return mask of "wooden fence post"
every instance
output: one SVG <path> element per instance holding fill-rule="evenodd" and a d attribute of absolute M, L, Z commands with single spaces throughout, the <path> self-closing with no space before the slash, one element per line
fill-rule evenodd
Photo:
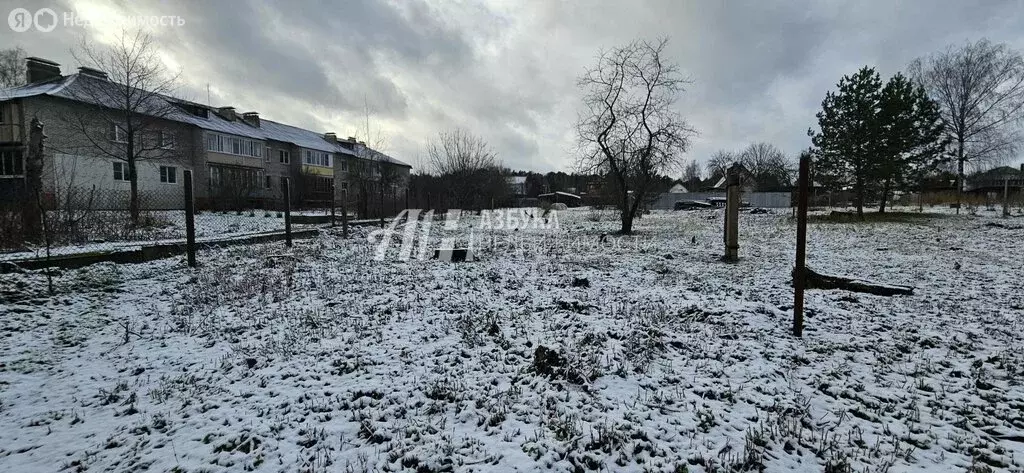
<path fill-rule="evenodd" d="M 808 202 L 810 156 L 805 156 L 800 159 L 799 167 L 797 229 L 796 261 L 793 273 L 794 291 L 793 320 L 793 336 L 802 338 L 804 309 L 804 294 L 806 282 L 806 266 L 805 262 L 806 248 L 806 233 Z"/>
<path fill-rule="evenodd" d="M 1003 211 L 1002 213 L 1003 217 L 1010 217 L 1011 213 L 1010 211 L 1009 198 L 1009 182 L 1010 178 L 1006 177 L 1004 181 Z"/>
<path fill-rule="evenodd" d="M 194 199 L 193 172 L 190 170 L 184 170 L 183 175 L 186 236 L 186 249 L 188 266 L 193 268 L 197 266 L 196 257 L 195 224 L 194 220 L 195 212 Z"/>
<path fill-rule="evenodd" d="M 738 168 L 734 166 L 729 168 L 727 172 L 727 182 L 724 237 L 725 241 L 725 252 L 722 260 L 729 262 L 734 262 L 738 261 L 738 224 L 740 201 L 740 180 Z"/>

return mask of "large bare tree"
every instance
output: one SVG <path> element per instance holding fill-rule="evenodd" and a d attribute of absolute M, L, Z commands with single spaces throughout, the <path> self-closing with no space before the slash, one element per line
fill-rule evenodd
<path fill-rule="evenodd" d="M 359 199 L 357 211 L 365 218 L 371 214 L 370 203 L 371 194 L 376 194 L 377 202 L 377 211 L 381 227 L 385 226 L 385 198 L 387 190 L 395 188 L 398 183 L 398 172 L 385 155 L 388 145 L 388 139 L 379 124 L 371 122 L 371 112 L 368 104 L 364 98 L 364 127 L 357 132 L 356 136 L 362 136 L 363 140 L 357 150 L 360 159 L 350 161 L 348 168 L 348 185 L 356 187 L 357 195 Z"/>
<path fill-rule="evenodd" d="M 505 189 L 504 172 L 497 155 L 483 138 L 463 129 L 457 128 L 453 130 L 440 132 L 435 140 L 428 144 L 427 150 L 428 162 L 432 173 L 445 183 L 449 206 L 459 206 L 463 208 L 484 208 L 489 200 L 501 198 L 506 194 Z"/>
<path fill-rule="evenodd" d="M 949 47 L 945 51 L 915 60 L 910 67 L 910 75 L 924 86 L 930 97 L 939 104 L 946 133 L 952 144 L 957 175 L 957 199 L 959 205 L 964 185 L 965 166 L 979 167 L 992 164 L 1012 155 L 1021 143 L 1021 123 L 1024 119 L 1024 60 L 1019 52 L 1004 44 L 997 44 L 983 39 L 976 42 Z"/>
<path fill-rule="evenodd" d="M 795 166 L 789 162 L 782 151 L 772 144 L 764 142 L 757 142 L 750 145 L 739 153 L 738 162 L 743 165 L 756 181 L 756 186 L 762 188 L 774 188 L 787 186 L 791 184 Z"/>
<path fill-rule="evenodd" d="M 678 67 L 665 57 L 666 38 L 654 42 L 638 40 L 600 53 L 596 64 L 578 79 L 578 86 L 583 90 L 585 111 L 578 117 L 577 130 L 581 153 L 579 164 L 582 170 L 606 175 L 614 188 L 621 213 L 621 234 L 631 233 L 634 219 L 641 205 L 660 182 L 660 175 L 678 167 L 694 132 L 675 109 L 676 96 L 683 91 L 687 82 L 681 75 Z"/>
<path fill-rule="evenodd" d="M 123 31 L 111 46 L 101 46 L 84 40 L 78 48 L 72 51 L 74 57 L 82 66 L 106 73 L 107 79 L 80 74 L 72 91 L 85 106 L 72 109 L 59 119 L 65 122 L 68 135 L 62 142 L 71 151 L 104 157 L 125 162 L 130 185 L 129 210 L 132 226 L 139 224 L 140 205 L 138 183 L 138 165 L 143 160 L 187 160 L 190 140 L 177 138 L 167 127 L 167 121 L 180 111 L 169 100 L 176 88 L 178 74 L 169 73 L 157 55 L 158 50 L 151 36 L 143 32 Z"/>
<path fill-rule="evenodd" d="M 702 171 L 699 163 L 696 160 L 688 162 L 683 169 L 682 177 L 682 181 L 686 182 L 690 182 L 699 181 L 702 175 Z"/>
<path fill-rule="evenodd" d="M 738 162 L 739 157 L 737 153 L 730 151 L 722 150 L 718 150 L 711 155 L 707 164 L 706 165 L 706 171 L 709 178 L 720 178 L 725 176 L 728 168 L 734 163 Z"/>
<path fill-rule="evenodd" d="M 26 55 L 24 49 L 19 46 L 12 48 L 0 50 L 0 88 L 7 88 L 19 86 L 25 84 L 27 80 L 26 71 Z"/>

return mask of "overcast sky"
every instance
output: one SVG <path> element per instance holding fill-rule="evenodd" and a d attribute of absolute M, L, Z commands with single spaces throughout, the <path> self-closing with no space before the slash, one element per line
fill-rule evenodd
<path fill-rule="evenodd" d="M 56 60 L 68 71 L 76 67 L 69 52 L 84 34 L 95 41 L 109 41 L 113 22 L 128 15 L 176 15 L 185 24 L 150 28 L 171 68 L 182 72 L 181 96 L 198 101 L 215 105 L 260 112 L 263 117 L 323 132 L 364 137 L 367 109 L 371 128 L 387 137 L 386 152 L 415 166 L 437 131 L 460 126 L 486 138 L 508 167 L 536 171 L 571 170 L 575 152 L 573 127 L 580 100 L 575 78 L 594 61 L 598 51 L 639 38 L 670 37 L 669 55 L 693 81 L 678 102 L 679 110 L 699 133 L 685 159 L 704 162 L 715 149 L 739 149 L 753 141 L 769 141 L 793 156 L 810 144 L 806 134 L 825 94 L 844 75 L 871 64 L 885 76 L 904 69 L 913 58 L 982 36 L 1024 50 L 1024 0 L 986 1 L 739 1 L 529 0 L 447 1 L 391 0 L 245 2 L 239 1 L 0 1 L 5 16 L 15 7 L 52 8 L 61 18 L 53 32 L 17 32 L 0 26 L 0 48 L 20 44 L 28 54 Z M 65 13 L 94 20 L 94 26 L 64 25 Z"/>

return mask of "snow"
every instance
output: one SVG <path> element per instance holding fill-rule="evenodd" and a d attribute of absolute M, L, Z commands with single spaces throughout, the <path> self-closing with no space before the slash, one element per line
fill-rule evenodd
<path fill-rule="evenodd" d="M 169 243 L 183 241 L 185 237 L 185 218 L 184 211 L 147 211 L 145 216 L 152 219 L 155 223 L 132 232 L 125 224 L 119 223 L 127 220 L 122 212 L 106 212 L 96 211 L 95 214 L 111 214 L 110 218 L 104 221 L 118 222 L 113 229 L 108 227 L 96 232 L 87 232 L 92 241 L 77 244 L 57 245 L 51 248 L 50 255 L 60 255 L 130 250 L 146 245 Z M 196 238 L 199 242 L 247 236 L 284 230 L 284 218 L 276 216 L 281 213 L 256 210 L 251 213 L 247 210 L 240 215 L 234 212 L 221 213 L 213 212 L 201 212 L 195 215 Z M 46 253 L 45 247 L 40 246 L 30 251 L 15 251 L 0 253 L 0 261 L 45 257 Z M 293 229 L 309 228 L 307 225 L 293 224 Z"/>
<path fill-rule="evenodd" d="M 462 217 L 454 234 L 463 245 L 472 238 L 479 261 L 464 264 L 399 258 L 397 244 L 378 262 L 370 227 L 354 227 L 349 241 L 330 231 L 287 250 L 281 243 L 205 250 L 194 272 L 178 258 L 137 265 L 101 265 L 55 274 L 56 296 L 48 296 L 43 272 L 6 275 L 0 289 L 0 470 L 24 472 L 126 470 L 175 471 L 724 471 L 940 471 L 1020 471 L 1024 447 L 1024 365 L 1021 230 L 985 225 L 994 222 L 1020 224 L 1021 218 L 999 219 L 996 212 L 879 223 L 813 223 L 809 228 L 808 263 L 821 272 L 914 286 L 914 295 L 890 298 L 836 291 L 808 291 L 805 338 L 789 337 L 792 293 L 789 285 L 796 231 L 788 213 L 742 216 L 740 263 L 721 264 L 721 211 L 656 212 L 637 221 L 635 238 L 610 235 L 618 220 L 609 212 L 577 208 L 558 214 L 559 228 L 486 229 L 476 217 Z M 539 345 L 557 351 L 565 362 L 545 376 L 532 364 Z"/>

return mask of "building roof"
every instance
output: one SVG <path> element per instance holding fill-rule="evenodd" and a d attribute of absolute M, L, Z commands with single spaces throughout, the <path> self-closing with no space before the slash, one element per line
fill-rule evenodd
<path fill-rule="evenodd" d="M 213 107 L 168 96 L 153 96 L 153 100 L 162 101 L 148 105 L 153 110 L 159 110 L 162 118 L 192 125 L 205 130 L 262 140 L 273 140 L 292 144 L 304 148 L 320 151 L 360 156 L 358 152 L 345 146 L 341 143 L 329 141 L 320 133 L 261 118 L 259 127 L 250 124 L 239 117 L 233 120 L 226 119 Z M 108 98 L 117 95 L 99 88 L 106 87 L 123 87 L 118 83 L 81 74 L 73 74 L 46 81 L 8 89 L 0 90 L 0 101 L 45 95 L 117 109 L 120 105 L 109 102 Z M 367 148 L 371 153 L 387 162 L 406 167 L 412 166 L 378 151 Z M 201 116 L 188 111 L 189 107 L 207 110 L 206 116 Z M 177 105 L 171 113 L 166 113 L 166 102 Z M 147 105 L 143 104 L 139 109 L 144 113 Z"/>
<path fill-rule="evenodd" d="M 577 195 L 565 192 L 559 191 L 543 194 L 538 195 L 538 198 L 545 198 L 549 197 L 558 196 L 576 199 L 581 199 L 581 197 Z"/>

